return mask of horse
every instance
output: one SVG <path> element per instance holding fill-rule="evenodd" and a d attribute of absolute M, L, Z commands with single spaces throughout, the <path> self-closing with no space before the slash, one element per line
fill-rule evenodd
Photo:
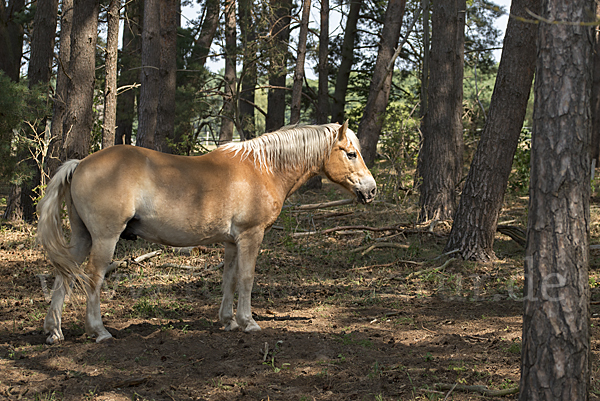
<path fill-rule="evenodd" d="M 113 268 L 112 258 L 119 238 L 132 239 L 139 237 L 154 243 L 177 247 L 224 243 L 223 296 L 218 316 L 226 331 L 238 329 L 248 332 L 261 330 L 251 315 L 251 298 L 257 255 L 264 236 L 277 219 L 287 198 L 313 175 L 322 174 L 349 192 L 362 204 L 370 203 L 376 195 L 376 183 L 361 155 L 359 141 L 346 122 L 342 124 L 291 126 L 242 142 L 226 144 L 206 154 L 198 156 L 183 156 L 167 154 L 132 145 L 117 145 L 94 153 L 81 160 L 67 160 L 56 172 L 37 208 L 39 217 L 37 237 L 56 273 L 51 303 L 43 325 L 49 345 L 64 340 L 61 328 L 62 309 L 65 297 L 71 286 L 79 280 L 87 298 L 85 322 L 86 333 L 98 342 L 112 338 L 102 323 L 99 297 L 105 274 Z M 66 205 L 71 229 L 70 242 L 66 241 L 62 228 L 63 201 Z M 237 312 L 234 319 L 233 302 L 236 289 L 238 293 Z M 87 257 L 87 268 L 81 267 Z"/>

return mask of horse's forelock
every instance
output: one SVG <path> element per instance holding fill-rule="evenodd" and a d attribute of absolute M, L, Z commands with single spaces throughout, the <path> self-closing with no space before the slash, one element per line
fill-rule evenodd
<path fill-rule="evenodd" d="M 245 159 L 252 155 L 255 166 L 271 172 L 275 169 L 306 168 L 322 163 L 329 155 L 332 148 L 337 140 L 337 136 L 340 125 L 335 124 L 296 126 L 287 126 L 275 131 L 247 141 L 227 144 L 222 147 L 223 150 L 233 152 Z M 348 130 L 347 135 L 355 147 L 359 149 L 358 139 L 352 131 Z"/>

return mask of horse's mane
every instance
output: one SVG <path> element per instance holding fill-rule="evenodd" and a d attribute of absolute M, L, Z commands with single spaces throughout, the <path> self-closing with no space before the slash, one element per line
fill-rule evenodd
<path fill-rule="evenodd" d="M 255 166 L 270 172 L 281 169 L 298 168 L 307 169 L 322 164 L 329 155 L 332 148 L 337 141 L 337 136 L 341 125 L 336 123 L 318 125 L 286 126 L 277 131 L 271 132 L 247 141 L 225 144 L 220 148 L 224 151 L 233 152 L 245 159 L 252 155 Z M 348 129 L 347 136 L 354 146 L 359 149 L 359 142 L 354 132 Z"/>

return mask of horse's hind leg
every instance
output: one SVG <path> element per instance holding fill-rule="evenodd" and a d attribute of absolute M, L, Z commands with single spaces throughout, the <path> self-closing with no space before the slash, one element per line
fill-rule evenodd
<path fill-rule="evenodd" d="M 92 337 L 96 337 L 97 342 L 113 337 L 104 327 L 101 316 L 100 303 L 100 299 L 101 287 L 106 273 L 110 266 L 116 244 L 118 240 L 118 235 L 114 238 L 98 239 L 94 239 L 93 242 L 87 269 L 89 274 L 87 286 L 87 303 L 85 325 L 87 334 Z"/>
<path fill-rule="evenodd" d="M 57 275 L 53 285 L 51 304 L 44 322 L 44 332 L 49 335 L 45 341 L 49 344 L 64 340 L 64 337 L 61 328 L 62 313 L 65 296 L 72 281 L 71 277 L 66 279 L 61 275 Z M 81 265 L 89 253 L 91 245 L 91 238 L 89 233 L 79 218 L 72 211 L 71 216 L 71 227 L 72 231 L 71 242 L 71 253 L 77 264 Z"/>
<path fill-rule="evenodd" d="M 223 283 L 222 287 L 223 291 L 223 297 L 219 313 L 219 318 L 226 331 L 235 330 L 238 326 L 237 322 L 234 320 L 233 307 L 233 301 L 236 288 L 238 264 L 237 263 L 237 249 L 235 244 L 229 243 L 225 243 L 225 249 L 223 275 Z"/>

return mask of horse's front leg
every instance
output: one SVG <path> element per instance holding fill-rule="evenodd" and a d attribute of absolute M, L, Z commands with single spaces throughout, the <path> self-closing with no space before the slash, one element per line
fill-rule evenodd
<path fill-rule="evenodd" d="M 223 272 L 223 283 L 222 287 L 223 291 L 223 296 L 221 306 L 219 312 L 219 319 L 224 326 L 225 331 L 229 331 L 238 328 L 238 323 L 234 320 L 233 305 L 234 294 L 236 289 L 238 264 L 237 261 L 237 248 L 235 244 L 231 243 L 225 243 L 224 265 Z"/>
<path fill-rule="evenodd" d="M 251 310 L 251 293 L 253 285 L 256 261 L 261 243 L 265 232 L 261 230 L 256 231 L 245 235 L 238 239 L 237 245 L 238 253 L 237 257 L 238 263 L 238 305 L 237 309 L 236 320 L 240 327 L 246 332 L 259 331 L 261 328 L 252 317 Z"/>

